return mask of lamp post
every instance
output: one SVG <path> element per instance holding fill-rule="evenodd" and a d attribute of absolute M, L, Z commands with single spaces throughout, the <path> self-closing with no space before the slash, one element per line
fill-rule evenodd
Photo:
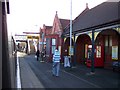
<path fill-rule="evenodd" d="M 70 5 L 70 62 L 71 60 L 72 48 L 72 0 L 71 0 Z"/>
<path fill-rule="evenodd" d="M 92 59 L 91 68 L 91 74 L 95 74 L 94 61 L 94 57 L 95 47 L 94 34 L 94 32 L 96 31 L 92 30 L 92 52 L 91 61 Z"/>

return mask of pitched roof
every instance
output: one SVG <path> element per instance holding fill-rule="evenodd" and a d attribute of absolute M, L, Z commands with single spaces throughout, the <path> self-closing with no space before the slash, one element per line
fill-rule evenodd
<path fill-rule="evenodd" d="M 73 23 L 77 21 L 78 19 L 79 17 L 80 19 L 80 16 L 84 15 L 88 10 L 89 12 L 88 3 L 86 3 L 86 7 L 85 10 L 81 11 L 83 12 L 79 14 L 73 21 Z"/>
<path fill-rule="evenodd" d="M 70 23 L 70 20 L 66 19 L 59 19 L 63 29 Z"/>
<path fill-rule="evenodd" d="M 81 11 L 83 12 L 81 13 L 73 20 L 72 19 L 72 23 L 75 23 L 78 19 L 79 18 L 83 15 L 89 10 L 88 5 L 88 3 L 86 3 L 86 7 L 85 10 Z M 65 30 L 71 29 L 70 28 L 70 20 L 69 23 L 64 29 Z"/>
<path fill-rule="evenodd" d="M 46 29 L 52 29 L 52 26 L 46 26 Z"/>
<path fill-rule="evenodd" d="M 42 35 L 43 31 L 45 34 L 50 34 L 52 30 L 52 26 L 47 26 L 44 24 L 43 23 L 43 28 L 40 28 L 40 32 Z"/>
<path fill-rule="evenodd" d="M 115 21 L 120 19 L 118 10 L 120 7 L 119 8 L 120 2 L 105 2 L 89 10 L 85 13 L 84 14 L 80 14 L 80 16 L 78 16 L 76 20 L 73 24 L 73 31 L 76 31 L 85 29 L 93 27 L 104 24 Z M 70 31 L 68 30 L 65 32 L 67 33 Z"/>

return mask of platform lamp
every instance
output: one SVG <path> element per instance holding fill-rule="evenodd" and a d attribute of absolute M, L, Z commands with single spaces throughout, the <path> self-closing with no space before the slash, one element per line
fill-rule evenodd
<path fill-rule="evenodd" d="M 72 0 L 70 2 L 70 61 L 72 60 L 72 56 L 71 58 L 72 52 Z"/>

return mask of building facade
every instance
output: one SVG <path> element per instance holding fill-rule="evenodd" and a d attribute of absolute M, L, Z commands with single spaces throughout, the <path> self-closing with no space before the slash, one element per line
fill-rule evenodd
<path fill-rule="evenodd" d="M 62 36 L 63 30 L 69 23 L 69 20 L 67 19 L 60 19 L 58 16 L 57 12 L 56 11 L 55 17 L 53 22 L 53 26 L 50 27 L 49 25 L 49 27 L 44 25 L 43 24 L 43 29 L 40 30 L 41 36 L 40 34 L 41 40 L 41 45 L 42 43 L 45 47 L 44 46 L 46 53 L 46 55 L 48 59 L 47 60 L 51 62 L 52 60 L 52 56 L 56 48 L 58 48 L 61 54 L 62 54 L 63 48 L 62 49 L 63 45 L 63 40 Z M 43 42 L 46 44 L 45 46 L 43 43 Z M 43 46 L 42 47 L 43 49 Z M 61 56 L 62 58 L 62 55 Z"/>
<path fill-rule="evenodd" d="M 87 9 L 86 11 L 81 13 L 73 22 L 72 37 L 72 45 L 74 54 L 73 55 L 72 61 L 74 64 L 78 63 L 83 64 L 89 67 L 92 67 L 92 71 L 94 71 L 94 67 L 97 67 L 112 68 L 112 63 L 115 61 L 119 61 L 120 59 L 120 2 L 105 2 L 91 9 Z M 69 56 L 69 45 L 70 40 L 69 29 L 71 27 L 67 26 L 69 27 L 65 28 L 65 32 L 63 33 L 64 37 L 64 50 L 67 50 L 68 52 L 67 53 Z M 65 51 L 63 51 L 63 55 L 67 54 L 66 53 Z"/>

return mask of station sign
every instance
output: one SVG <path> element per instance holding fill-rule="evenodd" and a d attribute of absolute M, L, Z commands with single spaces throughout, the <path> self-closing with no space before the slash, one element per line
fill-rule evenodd
<path fill-rule="evenodd" d="M 29 39 L 39 39 L 39 36 L 34 36 L 29 35 L 29 36 L 26 37 Z"/>
<path fill-rule="evenodd" d="M 15 40 L 19 40 L 26 41 L 27 40 L 27 36 L 23 35 L 15 35 Z"/>

